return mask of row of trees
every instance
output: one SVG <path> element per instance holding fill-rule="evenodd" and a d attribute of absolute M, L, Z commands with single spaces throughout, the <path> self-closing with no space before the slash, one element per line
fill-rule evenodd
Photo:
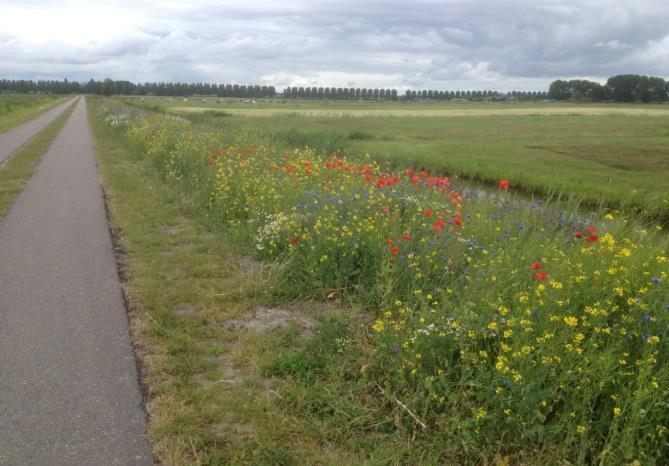
<path fill-rule="evenodd" d="M 405 100 L 431 99 L 436 100 L 444 100 L 461 99 L 471 101 L 483 101 L 490 100 L 494 101 L 515 100 L 519 101 L 540 100 L 547 98 L 547 92 L 537 91 L 512 91 L 504 93 L 490 90 L 445 91 L 429 90 L 407 90 L 404 95 Z"/>
<path fill-rule="evenodd" d="M 0 80 L 0 92 L 29 93 L 46 93 L 65 94 L 76 93 L 136 95 L 177 96 L 208 95 L 222 97 L 245 98 L 272 98 L 276 97 L 310 99 L 356 100 L 414 100 L 425 99 L 442 101 L 456 99 L 475 101 L 494 100 L 510 100 L 523 101 L 547 99 L 564 100 L 631 102 L 669 102 L 669 83 L 662 78 L 628 74 L 612 76 L 605 85 L 585 80 L 557 80 L 550 84 L 548 92 L 526 91 L 514 91 L 506 93 L 500 93 L 496 91 L 469 91 L 407 90 L 401 96 L 396 89 L 343 88 L 336 87 L 286 87 L 280 95 L 274 86 L 196 83 L 149 82 L 136 84 L 128 81 L 115 81 L 108 79 L 101 81 L 91 80 L 85 83 L 50 80 Z"/>
<path fill-rule="evenodd" d="M 605 101 L 624 102 L 669 102 L 669 83 L 662 78 L 631 74 L 611 76 L 605 85 L 585 80 L 555 80 L 549 87 L 548 95 L 551 99 L 560 100 L 577 100 L 597 102 Z"/>
<path fill-rule="evenodd" d="M 60 94 L 83 93 L 111 95 L 115 94 L 126 95 L 188 96 L 197 95 L 213 95 L 221 97 L 256 98 L 268 98 L 275 97 L 277 93 L 274 86 L 227 84 L 154 82 L 141 83 L 137 84 L 127 81 L 115 81 L 108 79 L 101 81 L 90 80 L 86 83 L 70 82 L 66 79 L 62 81 L 50 81 L 13 80 L 1 79 L 0 84 L 0 92 L 29 93 L 49 93 Z"/>
<path fill-rule="evenodd" d="M 479 101 L 488 100 L 537 100 L 547 98 L 547 92 L 541 92 L 515 91 L 507 93 L 501 93 L 489 90 L 481 91 L 451 91 L 429 90 L 406 90 L 403 95 L 399 95 L 396 89 L 339 88 L 331 87 L 286 87 L 283 92 L 283 97 L 288 98 L 317 99 L 356 100 L 417 100 L 421 99 L 440 100 L 446 100 L 459 99 Z"/>
<path fill-rule="evenodd" d="M 357 100 L 417 100 L 421 99 L 438 100 L 447 100 L 458 99 L 478 101 L 489 100 L 535 100 L 548 98 L 546 92 L 515 91 L 507 93 L 487 90 L 483 91 L 469 91 L 408 90 L 401 96 L 396 89 L 350 88 L 326 87 L 286 87 L 281 94 L 277 92 L 274 86 L 227 84 L 156 82 L 136 84 L 128 81 L 115 81 L 108 79 L 101 81 L 91 80 L 85 83 L 47 80 L 43 81 L 17 80 L 2 79 L 0 83 L 0 92 L 31 93 L 55 93 L 59 94 L 84 93 L 107 95 L 135 95 L 182 96 L 205 95 L 223 97 L 246 98 L 272 98 L 276 97 L 310 99 Z"/>
<path fill-rule="evenodd" d="M 398 91 L 395 89 L 377 89 L 355 88 L 317 87 L 293 87 L 287 86 L 284 90 L 282 94 L 284 98 L 323 99 L 348 100 L 398 100 Z"/>

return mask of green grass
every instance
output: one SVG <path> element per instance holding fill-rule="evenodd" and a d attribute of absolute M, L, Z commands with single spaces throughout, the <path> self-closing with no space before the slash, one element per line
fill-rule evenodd
<path fill-rule="evenodd" d="M 74 109 L 72 104 L 67 110 L 15 152 L 10 158 L 0 165 L 0 221 L 5 216 L 13 201 L 33 174 L 35 168 L 54 140 L 60 132 Z"/>
<path fill-rule="evenodd" d="M 464 201 L 464 228 L 433 226 L 423 207 L 454 214 L 448 198 L 436 191 L 416 191 L 405 179 L 399 189 L 362 189 L 359 169 L 327 172 L 324 161 L 305 149 L 291 155 L 264 147 L 256 132 L 245 133 L 245 144 L 229 116 L 223 134 L 170 118 L 150 118 L 128 127 L 130 136 L 103 124 L 101 99 L 89 106 L 117 239 L 128 254 L 123 257 L 125 284 L 133 312 L 133 330 L 145 368 L 154 451 L 165 464 L 528 464 L 653 462 L 665 444 L 663 427 L 669 415 L 665 334 L 668 317 L 666 238 L 617 213 L 603 220 L 601 212 L 579 213 L 575 207 L 557 203 L 529 204 L 507 194 Z M 344 140 L 358 143 L 385 140 L 373 131 L 340 131 Z M 264 229 L 278 210 L 288 216 L 281 229 Z M 602 239 L 589 242 L 577 232 L 596 225 Z M 306 174 L 306 159 L 319 165 L 322 175 Z M 550 277 L 535 280 L 533 262 Z M 269 324 L 286 320 L 293 322 L 268 330 Z M 128 110 L 107 103 L 113 114 Z M 258 249 L 258 231 L 268 232 Z M 386 239 L 400 251 L 392 254 Z M 255 157 L 256 152 L 279 157 Z"/>
<path fill-rule="evenodd" d="M 102 123 L 101 99 L 89 99 L 90 121 L 95 137 L 100 170 L 117 242 L 127 253 L 122 257 L 124 280 L 123 286 L 131 307 L 133 336 L 143 363 L 143 381 L 148 387 L 149 397 L 147 407 L 151 418 L 149 434 L 155 454 L 165 465 L 204 464 L 316 464 L 361 464 L 353 452 L 330 450 L 300 417 L 303 413 L 287 411 L 280 401 L 285 396 L 299 401 L 303 388 L 270 379 L 273 371 L 269 362 L 278 351 L 295 347 L 301 340 L 299 326 L 294 323 L 260 334 L 229 323 L 251 319 L 256 307 L 280 305 L 302 319 L 323 320 L 324 305 L 313 302 L 297 302 L 276 296 L 281 270 L 245 257 L 228 237 L 212 228 L 211 221 L 192 197 L 176 192 L 165 185 L 150 165 L 126 146 L 115 130 Z M 325 388 L 311 402 L 323 404 L 334 395 Z M 327 311 L 328 319 L 335 319 L 339 311 Z"/>
<path fill-rule="evenodd" d="M 238 130 L 250 128 L 264 136 L 264 140 L 292 147 L 308 146 L 331 152 L 338 148 L 353 154 L 371 154 L 375 159 L 390 162 L 396 166 L 405 166 L 409 164 L 443 174 L 478 180 L 493 186 L 502 178 L 508 179 L 514 188 L 539 194 L 558 193 L 577 196 L 592 205 L 628 209 L 644 213 L 645 217 L 669 220 L 669 116 L 593 115 L 537 115 L 469 116 L 456 118 L 371 116 L 351 117 L 312 117 L 296 114 L 259 118 L 235 116 L 222 118 L 204 114 L 180 114 L 197 123 L 208 124 L 213 127 Z"/>
<path fill-rule="evenodd" d="M 669 112 L 669 106 L 661 104 L 629 104 L 619 103 L 615 104 L 558 102 L 455 102 L 421 101 L 412 102 L 406 101 L 343 101 L 327 100 L 271 99 L 257 98 L 255 104 L 245 103 L 250 99 L 240 98 L 220 98 L 210 97 L 204 98 L 190 97 L 164 97 L 148 96 L 142 97 L 134 96 L 122 98 L 127 102 L 137 106 L 178 110 L 182 109 L 217 110 L 261 110 L 294 111 L 298 114 L 303 111 L 320 110 L 365 111 L 369 110 L 390 112 L 394 110 L 407 110 L 425 111 L 428 115 L 430 111 L 449 110 L 455 111 L 470 110 L 520 110 L 527 109 L 541 111 L 547 109 L 555 109 L 566 112 L 593 109 L 602 109 L 606 111 L 613 109 L 645 109 Z"/>
<path fill-rule="evenodd" d="M 0 94 L 0 133 L 4 133 L 14 127 L 31 120 L 40 114 L 72 96 L 40 95 L 26 95 Z"/>

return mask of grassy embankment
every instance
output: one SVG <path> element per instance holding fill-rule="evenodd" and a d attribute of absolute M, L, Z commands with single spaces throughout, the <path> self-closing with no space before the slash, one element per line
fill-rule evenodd
<path fill-rule="evenodd" d="M 125 144 L 118 132 L 102 122 L 101 99 L 89 99 L 90 122 L 95 135 L 100 170 L 118 242 L 127 253 L 123 258 L 124 289 L 130 303 L 135 341 L 144 364 L 143 382 L 148 386 L 147 408 L 151 417 L 150 436 L 154 451 L 163 464 L 292 464 L 295 457 L 312 464 L 322 460 L 327 464 L 339 461 L 349 464 L 360 463 L 346 451 L 325 453 L 322 445 L 308 437 L 296 438 L 303 428 L 295 414 L 285 413 L 275 402 L 284 395 L 281 388 L 262 375 L 259 369 L 263 361 L 281 349 L 290 348 L 303 338 L 303 326 L 322 315 L 323 305 L 310 301 L 290 302 L 286 307 L 292 313 L 286 314 L 272 310 L 274 305 L 286 301 L 274 296 L 276 283 L 280 283 L 280 269 L 247 258 L 220 232 L 212 231 L 211 224 L 196 200 L 165 185 L 153 168 Z M 261 305 L 268 307 L 266 313 L 256 315 L 256 308 Z M 252 326 L 267 327 L 267 332 L 255 333 Z M 274 328 L 274 318 L 281 324 Z"/>
<path fill-rule="evenodd" d="M 7 94 L 0 94 L 0 133 L 4 133 L 14 127 L 31 120 L 50 108 L 51 108 L 72 96 L 39 95 Z"/>
<path fill-rule="evenodd" d="M 249 105 L 236 102 L 219 104 L 209 101 L 169 102 L 164 99 L 149 99 L 138 104 L 176 112 L 181 107 L 208 110 L 201 114 L 190 112 L 178 113 L 189 119 L 221 128 L 258 128 L 271 142 L 297 147 L 306 145 L 327 151 L 341 149 L 354 154 L 370 154 L 377 160 L 389 161 L 400 167 L 413 163 L 416 167 L 495 184 L 500 178 L 508 178 L 515 188 L 544 195 L 551 192 L 573 195 L 593 205 L 632 209 L 667 222 L 669 213 L 669 107 L 658 105 L 488 104 L 332 103 L 301 102 L 282 104 L 257 104 L 251 114 L 234 112 L 251 112 Z M 287 111 L 264 119 L 257 116 L 288 106 Z M 332 108 L 348 113 L 348 117 L 321 114 Z M 376 116 L 365 116 L 365 112 L 372 112 Z"/>
<path fill-rule="evenodd" d="M 481 463 L 553 464 L 561 461 L 617 463 L 655 461 L 666 449 L 667 394 L 666 351 L 666 239 L 621 216 L 584 215 L 560 205 L 527 205 L 507 195 L 462 201 L 438 180 L 382 177 L 377 166 L 325 159 L 307 150 L 276 158 L 253 137 L 244 143 L 228 132 L 214 133 L 170 119 L 155 117 L 115 129 L 102 124 L 99 101 L 90 109 L 114 222 L 126 251 L 127 290 L 134 310 L 134 329 L 145 361 L 154 448 L 166 464 L 418 464 Z M 361 176 L 385 182 L 376 189 Z"/>
<path fill-rule="evenodd" d="M 54 140 L 60 132 L 74 109 L 74 104 L 62 114 L 15 152 L 10 158 L 0 165 L 0 221 L 5 216 L 14 199 L 22 190 L 25 184 L 31 177 L 35 168 Z"/>

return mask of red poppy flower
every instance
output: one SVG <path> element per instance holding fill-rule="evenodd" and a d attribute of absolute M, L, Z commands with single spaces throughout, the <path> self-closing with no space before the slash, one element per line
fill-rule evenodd
<path fill-rule="evenodd" d="M 453 220 L 453 224 L 458 227 L 461 227 L 463 224 L 462 220 L 459 218 L 454 218 Z"/>
<path fill-rule="evenodd" d="M 583 237 L 583 232 L 581 231 L 576 231 L 574 234 L 575 237 L 579 239 Z"/>
<path fill-rule="evenodd" d="M 294 237 L 290 240 L 290 244 L 293 245 L 297 245 L 299 241 L 299 238 L 298 237 Z"/>
<path fill-rule="evenodd" d="M 594 235 L 590 235 L 587 239 L 587 242 L 592 243 L 598 242 L 599 238 L 598 236 L 593 234 Z"/>
<path fill-rule="evenodd" d="M 541 266 L 540 262 L 534 262 L 531 266 L 532 269 L 534 270 L 538 270 L 542 267 Z"/>
<path fill-rule="evenodd" d="M 587 229 L 588 232 L 592 235 L 596 235 L 597 231 L 598 231 L 596 227 L 594 226 L 589 226 Z"/>
<path fill-rule="evenodd" d="M 393 246 L 391 249 L 391 255 L 393 256 L 397 256 L 399 252 L 399 248 L 397 246 Z"/>
<path fill-rule="evenodd" d="M 402 239 L 406 241 L 408 241 L 412 238 L 411 237 L 409 233 L 405 233 L 402 235 Z"/>
<path fill-rule="evenodd" d="M 443 229 L 445 225 L 445 221 L 441 219 L 440 219 L 433 225 L 432 230 L 434 233 L 438 233 Z"/>
<path fill-rule="evenodd" d="M 408 177 L 412 177 L 414 174 L 414 170 L 413 168 L 409 168 L 406 170 L 406 174 Z"/>
<path fill-rule="evenodd" d="M 548 272 L 536 272 L 534 275 L 535 279 L 539 281 L 541 281 L 545 280 L 548 276 Z"/>
<path fill-rule="evenodd" d="M 431 217 L 432 215 L 433 214 L 431 209 L 427 208 L 425 208 L 423 212 L 423 216 L 426 217 Z"/>
<path fill-rule="evenodd" d="M 499 189 L 506 190 L 508 190 L 510 186 L 509 181 L 505 179 L 501 179 L 503 180 L 500 180 L 498 185 Z"/>
<path fill-rule="evenodd" d="M 390 245 L 394 244 L 393 243 L 392 239 L 386 239 L 385 242 L 386 244 Z"/>

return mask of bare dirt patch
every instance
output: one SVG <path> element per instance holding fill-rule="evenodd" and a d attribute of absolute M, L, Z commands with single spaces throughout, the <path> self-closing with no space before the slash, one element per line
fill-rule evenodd
<path fill-rule="evenodd" d="M 249 437 L 255 433 L 255 427 L 250 424 L 224 421 L 213 425 L 211 430 L 216 436 L 228 438 L 232 436 L 238 439 Z"/>
<path fill-rule="evenodd" d="M 174 311 L 175 315 L 180 316 L 189 316 L 194 314 L 196 310 L 196 308 L 194 305 L 186 303 L 182 303 L 176 306 L 175 305 Z"/>
<path fill-rule="evenodd" d="M 301 328 L 303 335 L 307 336 L 311 334 L 311 331 L 315 324 L 314 320 L 305 314 L 297 310 L 288 310 L 277 308 L 267 308 L 262 307 L 257 308 L 252 318 L 247 320 L 242 320 L 234 319 L 227 322 L 226 327 L 231 330 L 235 330 L 242 329 L 262 333 L 294 324 Z"/>

